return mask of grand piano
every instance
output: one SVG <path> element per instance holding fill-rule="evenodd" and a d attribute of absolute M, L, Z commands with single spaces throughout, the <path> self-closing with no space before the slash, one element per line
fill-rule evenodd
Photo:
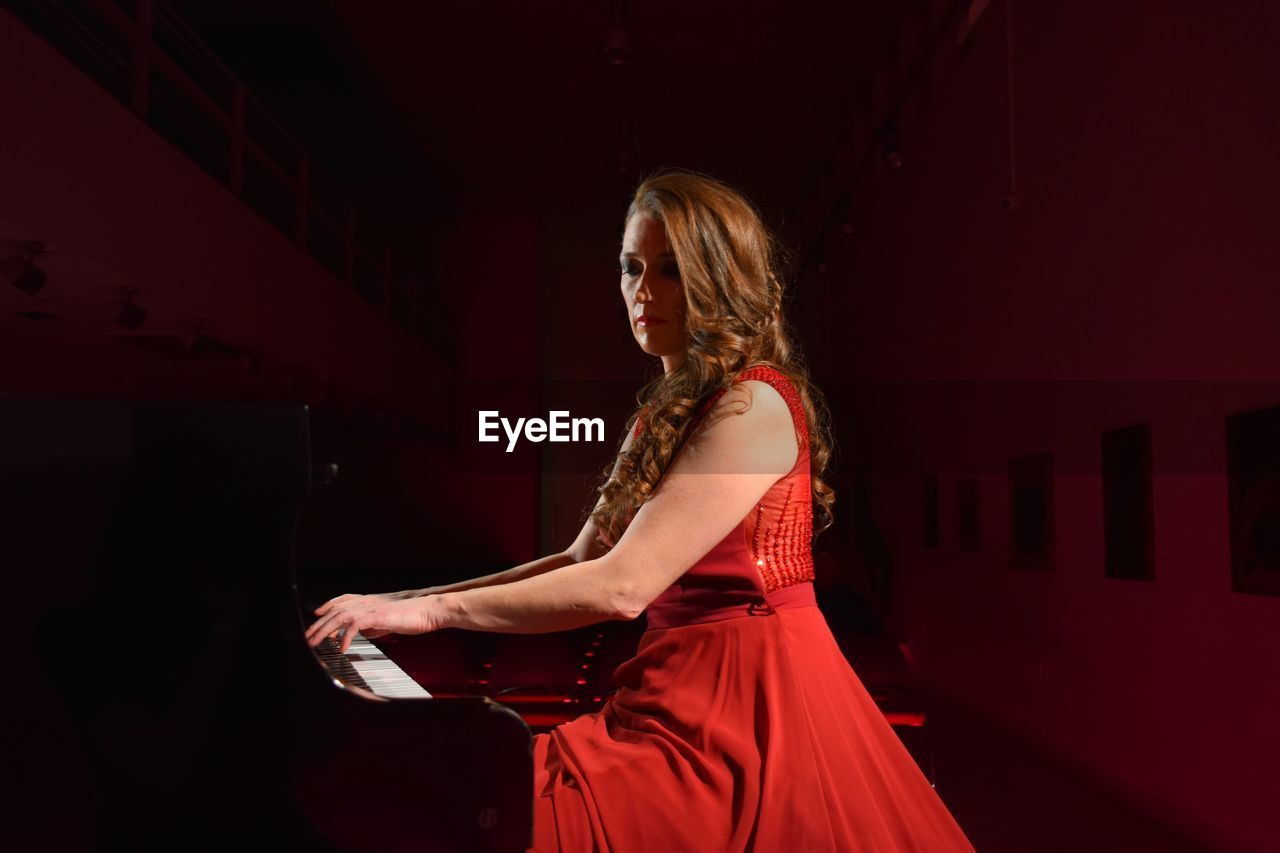
<path fill-rule="evenodd" d="M 294 526 L 313 483 L 307 409 L 296 405 L 178 404 L 0 398 L 0 535 L 11 674 L 9 697 L 9 849 L 190 849 L 524 851 L 531 839 L 532 773 L 530 729 L 515 711 L 481 696 L 433 698 L 366 640 L 340 655 L 332 644 L 312 651 L 302 639 L 310 602 L 300 601 L 292 557 Z"/>

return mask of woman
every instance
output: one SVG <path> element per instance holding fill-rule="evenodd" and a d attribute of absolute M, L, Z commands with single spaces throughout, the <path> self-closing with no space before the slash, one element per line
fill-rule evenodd
<path fill-rule="evenodd" d="M 619 689 L 598 713 L 579 717 L 535 738 L 535 850 L 779 850 L 952 851 L 973 849 L 840 653 L 814 600 L 811 546 L 815 516 L 820 530 L 829 524 L 833 494 L 820 478 L 831 451 L 820 400 L 787 340 L 775 243 L 748 201 L 721 183 L 696 174 L 665 171 L 639 186 L 625 219 L 620 285 L 634 336 L 644 352 L 661 359 L 664 373 L 647 386 L 595 509 L 569 550 L 495 575 L 446 587 L 373 596 L 341 596 L 323 605 L 307 635 L 314 644 L 333 636 L 417 633 L 448 627 L 511 632 L 557 631 L 647 613 L 648 627 L 635 656 L 614 672 Z"/>

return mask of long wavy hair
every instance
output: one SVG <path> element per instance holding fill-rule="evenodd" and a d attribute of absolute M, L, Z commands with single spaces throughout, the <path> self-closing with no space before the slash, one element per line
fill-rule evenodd
<path fill-rule="evenodd" d="M 680 366 L 649 381 L 637 395 L 638 407 L 627 423 L 627 435 L 634 430 L 637 418 L 643 417 L 643 426 L 626 454 L 606 467 L 599 492 L 603 500 L 591 515 L 605 548 L 616 542 L 638 509 L 651 497 L 663 475 L 695 427 L 699 410 L 717 390 L 729 387 L 738 373 L 751 366 L 768 364 L 787 376 L 798 390 L 808 424 L 814 527 L 815 535 L 831 525 L 835 493 L 822 479 L 832 452 L 828 411 L 820 392 L 810 381 L 797 348 L 792 343 L 783 313 L 785 253 L 754 207 L 740 192 L 706 175 L 680 170 L 663 170 L 644 180 L 634 193 L 623 226 L 635 215 L 646 214 L 662 222 L 679 270 L 685 298 L 686 356 Z"/>

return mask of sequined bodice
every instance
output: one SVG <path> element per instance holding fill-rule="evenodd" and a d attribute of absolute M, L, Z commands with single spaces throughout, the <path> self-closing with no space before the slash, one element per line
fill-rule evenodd
<path fill-rule="evenodd" d="M 651 629 L 728 618 L 746 613 L 770 612 L 773 608 L 813 603 L 812 512 L 808 426 L 798 391 L 784 375 L 772 367 L 757 366 L 742 372 L 734 381 L 761 380 L 775 388 L 787 403 L 792 415 L 799 449 L 794 467 L 772 485 L 750 513 L 724 538 L 646 609 Z M 704 414 L 720 399 L 723 389 L 706 402 L 699 415 Z"/>

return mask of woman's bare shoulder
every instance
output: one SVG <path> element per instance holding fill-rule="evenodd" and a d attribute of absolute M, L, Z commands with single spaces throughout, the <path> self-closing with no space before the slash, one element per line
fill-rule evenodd
<path fill-rule="evenodd" d="M 709 422 L 718 422 L 729 416 L 746 417 L 749 423 L 764 426 L 777 426 L 791 423 L 791 414 L 785 399 L 769 382 L 756 379 L 748 379 L 731 384 L 718 398 L 707 413 Z"/>
<path fill-rule="evenodd" d="M 790 409 L 780 393 L 767 382 L 751 379 L 732 384 L 713 404 L 695 442 L 714 454 L 714 448 L 721 448 L 754 471 L 775 471 L 779 474 L 786 473 L 795 463 L 799 449 Z"/>

